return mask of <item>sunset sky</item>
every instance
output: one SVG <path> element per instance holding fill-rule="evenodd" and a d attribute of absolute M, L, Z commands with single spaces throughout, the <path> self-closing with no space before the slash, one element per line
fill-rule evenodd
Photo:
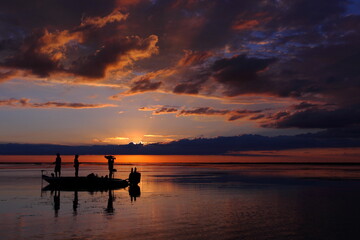
<path fill-rule="evenodd" d="M 146 143 L 165 142 L 186 138 L 229 136 L 252 134 L 272 136 L 322 132 L 326 136 L 360 138 L 360 1 L 333 0 L 124 0 L 12 0 L 0 2 L 0 143 L 100 144 L 126 144 L 133 141 Z"/>

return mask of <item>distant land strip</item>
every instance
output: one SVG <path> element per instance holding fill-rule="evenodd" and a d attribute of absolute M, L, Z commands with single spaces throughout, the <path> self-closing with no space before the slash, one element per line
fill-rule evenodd
<path fill-rule="evenodd" d="M 118 155 L 221 155 L 244 156 L 255 156 L 240 152 L 251 151 L 263 151 L 296 149 L 307 148 L 349 148 L 360 147 L 360 138 L 339 138 L 335 137 L 331 138 L 320 136 L 317 134 L 306 134 L 291 136 L 280 136 L 272 137 L 250 134 L 252 135 L 246 135 L 227 137 L 206 138 L 184 139 L 167 143 L 155 143 L 146 145 L 130 143 L 125 145 L 86 145 L 76 146 L 48 144 L 36 144 L 6 143 L 0 144 L 0 155 L 53 155 L 57 153 L 64 155 L 72 155 L 76 154 L 85 155 L 103 155 L 107 154 Z"/>

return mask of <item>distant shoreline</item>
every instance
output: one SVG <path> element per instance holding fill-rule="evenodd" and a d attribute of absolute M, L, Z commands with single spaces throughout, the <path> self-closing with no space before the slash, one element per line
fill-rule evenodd
<path fill-rule="evenodd" d="M 360 165 L 360 162 L 133 162 L 131 163 L 115 163 L 115 165 L 134 165 L 138 164 L 147 165 L 347 165 L 345 166 L 354 165 Z M 11 164 L 16 165 L 52 165 L 52 162 L 0 162 L 0 165 L 7 165 Z M 107 162 L 81 162 L 82 164 L 93 165 L 107 165 Z M 72 165 L 74 162 L 62 162 L 63 165 Z"/>

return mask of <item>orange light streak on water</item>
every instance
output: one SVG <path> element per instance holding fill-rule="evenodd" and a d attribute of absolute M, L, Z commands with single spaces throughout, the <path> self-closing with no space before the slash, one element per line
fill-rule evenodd
<path fill-rule="evenodd" d="M 332 163 L 336 162 L 345 163 L 360 163 L 360 148 L 326 148 L 322 149 L 298 149 L 290 150 L 268 151 L 253 151 L 237 152 L 238 155 L 116 155 L 116 164 L 147 163 L 215 163 L 228 162 L 251 163 L 293 162 L 296 163 L 307 163 L 311 162 Z M 0 155 L 0 162 L 46 162 L 51 163 L 55 161 L 55 156 L 47 155 Z M 106 163 L 107 161 L 103 155 L 81 155 L 79 159 L 82 162 L 91 162 Z M 67 162 L 69 163 L 73 162 L 74 156 L 72 155 L 61 155 L 63 164 Z"/>

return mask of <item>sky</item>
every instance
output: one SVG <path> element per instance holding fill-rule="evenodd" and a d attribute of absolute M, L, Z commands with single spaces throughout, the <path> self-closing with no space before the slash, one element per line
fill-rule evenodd
<path fill-rule="evenodd" d="M 253 134 L 268 136 L 307 134 L 319 134 L 336 138 L 360 138 L 360 1 L 334 0 L 163 0 L 32 0 L 0 1 L 0 143 L 101 144 L 113 144 L 170 142 L 175 140 Z"/>

